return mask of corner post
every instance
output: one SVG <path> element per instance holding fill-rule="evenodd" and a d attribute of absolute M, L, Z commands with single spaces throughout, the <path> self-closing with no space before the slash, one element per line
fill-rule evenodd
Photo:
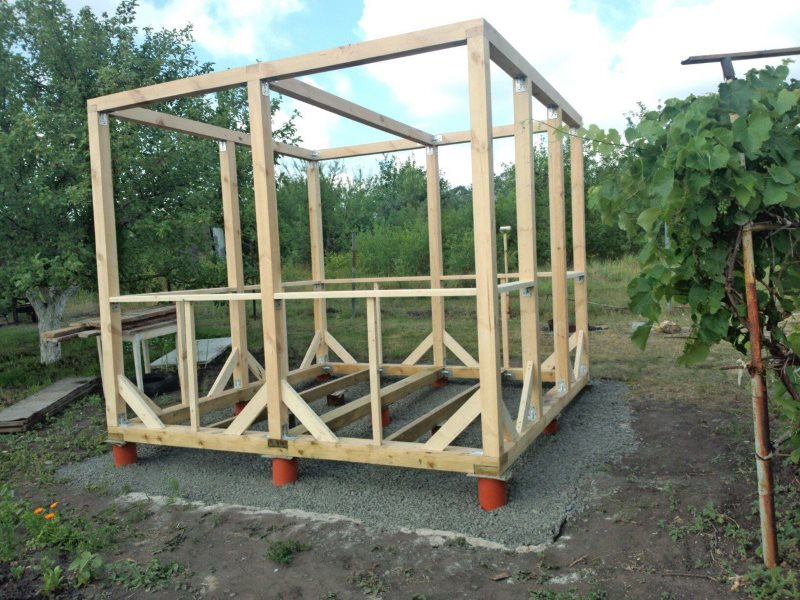
<path fill-rule="evenodd" d="M 321 176 L 318 161 L 308 161 L 307 166 L 307 180 L 309 211 L 310 249 L 312 280 L 321 281 L 325 279 L 323 227 L 321 200 Z M 324 364 L 328 362 L 328 349 L 325 337 L 327 332 L 327 310 L 325 298 L 313 299 L 313 308 L 315 331 L 320 335 L 319 344 L 316 351 L 316 360 L 318 364 Z M 315 284 L 315 289 L 324 290 L 324 283 Z"/>
<path fill-rule="evenodd" d="M 472 184 L 473 190 L 473 217 L 476 282 L 476 293 L 481 409 L 482 446 L 484 456 L 500 460 L 502 437 L 500 430 L 500 404 L 501 400 L 500 359 L 498 332 L 499 303 L 497 285 L 497 261 L 493 167 L 493 144 L 491 109 L 490 48 L 484 25 L 468 31 L 469 107 L 470 111 Z"/>
<path fill-rule="evenodd" d="M 232 142 L 219 141 L 219 147 L 222 197 L 228 286 L 240 293 L 244 292 L 244 275 L 243 271 L 241 229 L 236 160 L 236 144 Z M 231 350 L 238 350 L 238 360 L 233 372 L 234 389 L 247 388 L 249 381 L 247 361 L 248 350 L 247 345 L 246 304 L 244 300 L 233 300 L 228 303 L 231 335 Z"/>
<path fill-rule="evenodd" d="M 584 274 L 574 280 L 576 332 L 583 332 L 581 363 L 575 366 L 576 372 L 581 376 L 589 373 L 589 335 L 587 265 L 586 256 L 585 227 L 585 203 L 584 160 L 582 139 L 577 136 L 577 128 L 571 128 L 570 149 L 572 234 L 573 270 Z"/>
<path fill-rule="evenodd" d="M 274 299 L 274 294 L 281 290 L 281 270 L 277 208 L 277 199 L 271 117 L 271 106 L 268 82 L 257 79 L 249 80 L 247 87 L 250 121 L 257 234 L 259 253 L 259 271 L 261 291 L 265 378 L 267 397 L 268 429 L 270 438 L 279 439 L 288 427 L 288 411 L 282 400 L 282 383 L 288 374 L 288 362 L 284 302 Z"/>
<path fill-rule="evenodd" d="M 443 264 L 441 218 L 441 199 L 438 154 L 438 148 L 430 145 L 426 150 L 427 200 L 428 232 L 430 272 L 431 279 L 430 284 L 431 289 L 437 289 L 442 287 Z M 433 346 L 433 364 L 437 366 L 445 366 L 445 345 L 444 336 L 445 326 L 444 297 L 431 297 Z"/>
<path fill-rule="evenodd" d="M 556 393 L 561 396 L 570 389 L 569 327 L 568 285 L 567 272 L 565 196 L 564 183 L 564 163 L 562 143 L 556 129 L 561 127 L 563 122 L 561 108 L 551 106 L 548 110 L 548 166 L 550 234 L 552 284 L 554 348 L 555 360 L 555 379 Z"/>
<path fill-rule="evenodd" d="M 532 100 L 533 86 L 529 78 L 515 78 L 513 96 L 514 118 L 517 236 L 519 281 L 534 280 L 535 286 L 527 292 L 523 291 L 520 296 L 520 318 L 522 366 L 532 363 L 532 401 L 536 411 L 536 421 L 542 417 L 542 395 L 541 364 L 539 349 L 539 325 L 537 240 L 535 205 L 535 185 L 534 160 L 532 138 Z"/>
<path fill-rule="evenodd" d="M 120 295 L 119 279 L 110 135 L 110 118 L 108 114 L 98 112 L 90 107 L 88 111 L 88 134 L 90 157 L 98 284 L 98 298 L 101 327 L 103 392 L 106 406 L 107 426 L 116 427 L 126 418 L 126 405 L 119 392 L 117 376 L 124 373 L 121 319 L 121 312 L 118 305 L 111 306 L 110 297 Z"/>

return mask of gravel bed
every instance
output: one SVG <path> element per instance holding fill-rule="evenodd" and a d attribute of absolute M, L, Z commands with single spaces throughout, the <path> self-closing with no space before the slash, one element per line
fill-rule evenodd
<path fill-rule="evenodd" d="M 247 505 L 277 510 L 290 509 L 337 514 L 363 521 L 366 525 L 391 530 L 424 528 L 451 531 L 496 542 L 512 547 L 538 545 L 552 541 L 567 518 L 588 508 L 601 495 L 599 483 L 611 465 L 636 448 L 638 442 L 632 428 L 627 385 L 597 379 L 562 414 L 557 436 L 540 436 L 512 467 L 508 506 L 487 514 L 478 507 L 475 479 L 459 474 L 339 462 L 301 459 L 299 482 L 277 489 L 270 482 L 270 460 L 256 455 L 139 445 L 139 463 L 117 471 L 108 455 L 65 466 L 58 474 L 79 486 L 105 484 L 114 492 L 134 491 L 152 495 L 168 495 L 178 489 L 180 497 L 192 501 Z M 393 424 L 386 432 L 393 431 L 469 385 L 454 382 L 442 389 L 425 388 L 392 406 Z M 480 428 L 475 423 L 455 441 L 459 445 L 480 445 Z M 340 431 L 341 435 L 367 437 L 370 431 L 367 418 Z M 503 387 L 504 398 L 515 416 L 520 386 L 510 385 Z M 363 384 L 348 391 L 349 400 L 369 389 Z M 223 418 L 229 413 L 219 412 L 203 421 Z M 325 400 L 314 403 L 315 410 L 321 411 Z"/>

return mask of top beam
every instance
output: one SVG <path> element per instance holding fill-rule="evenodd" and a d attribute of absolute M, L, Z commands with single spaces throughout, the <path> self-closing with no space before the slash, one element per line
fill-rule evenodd
<path fill-rule="evenodd" d="M 430 51 L 466 45 L 466 31 L 484 24 L 483 19 L 478 19 L 339 47 L 282 59 L 275 60 L 148 86 L 91 99 L 87 103 L 89 109 L 104 112 L 139 106 L 154 102 L 161 102 L 183 97 L 205 94 L 240 86 L 251 80 L 264 79 L 279 80 L 342 68 L 358 66 L 378 61 L 414 55 Z"/>
<path fill-rule="evenodd" d="M 228 141 L 247 146 L 251 146 L 251 138 L 250 134 L 229 129 L 143 108 L 133 108 L 116 111 L 110 113 L 113 117 L 130 122 L 153 126 L 186 134 L 221 141 Z M 274 145 L 276 153 L 290 156 L 307 160 L 314 160 L 316 155 L 313 151 L 297 146 L 274 141 Z"/>
<path fill-rule="evenodd" d="M 547 107 L 557 106 L 562 109 L 564 121 L 571 127 L 580 127 L 582 123 L 582 117 L 524 57 L 488 23 L 485 23 L 485 31 L 490 43 L 490 54 L 492 61 L 500 67 L 513 79 L 522 77 L 530 80 L 533 86 L 533 96 Z"/>
<path fill-rule="evenodd" d="M 279 93 L 329 111 L 335 114 L 418 143 L 428 145 L 432 144 L 434 139 L 433 135 L 361 106 L 301 81 L 293 79 L 270 82 L 271 88 Z"/>

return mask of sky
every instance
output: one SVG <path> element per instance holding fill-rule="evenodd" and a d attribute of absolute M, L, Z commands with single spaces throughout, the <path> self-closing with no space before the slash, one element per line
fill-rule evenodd
<path fill-rule="evenodd" d="M 261 0 L 139 0 L 138 26 L 178 28 L 192 22 L 198 57 L 221 69 L 300 54 L 480 17 L 492 24 L 562 95 L 582 116 L 585 124 L 624 129 L 626 112 L 636 110 L 639 101 L 651 109 L 667 98 L 714 92 L 722 78 L 719 63 L 683 67 L 679 62 L 690 56 L 800 46 L 800 0 L 575 0 Z M 302 78 L 309 83 L 433 134 L 469 129 L 466 51 L 463 47 Z M 303 147 L 317 149 L 389 139 L 390 135 L 286 98 L 279 121 L 296 108 L 303 115 L 297 124 Z M 512 81 L 503 71 L 492 68 L 492 109 L 494 125 L 512 123 Z M 462 145 L 440 149 L 440 168 L 451 184 L 470 184 L 469 147 Z M 495 141 L 495 170 L 513 161 L 513 140 Z M 375 173 L 378 158 L 347 159 L 343 164 L 351 172 Z M 72 10 L 88 4 L 97 13 L 114 10 L 115 0 L 66 0 Z M 734 62 L 737 74 L 764 65 L 766 61 Z M 544 118 L 547 110 L 534 102 L 534 118 Z M 412 155 L 418 164 L 425 165 L 422 151 L 399 154 Z M 793 77 L 800 78 L 800 56 L 791 68 Z"/>

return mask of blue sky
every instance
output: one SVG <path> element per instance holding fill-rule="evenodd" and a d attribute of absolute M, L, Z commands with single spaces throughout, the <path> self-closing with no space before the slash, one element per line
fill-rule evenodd
<path fill-rule="evenodd" d="M 722 77 L 718 64 L 681 67 L 680 61 L 690 55 L 794 46 L 800 45 L 800 3 L 796 0 L 761 0 L 755 8 L 752 0 L 423 0 L 159 0 L 140 0 L 139 26 L 178 27 L 193 22 L 198 55 L 220 69 L 333 47 L 477 17 L 485 17 L 545 76 L 584 117 L 584 121 L 606 127 L 623 127 L 625 112 L 635 109 L 639 100 L 651 107 L 668 97 L 713 91 Z M 465 49 L 459 48 L 428 55 L 316 75 L 306 81 L 395 118 L 434 133 L 468 128 Z M 290 100 L 285 109 L 297 108 L 303 114 L 299 127 L 304 146 L 314 149 L 386 139 L 390 136 Z M 442 149 L 440 164 L 446 178 L 455 183 L 469 183 L 468 149 L 462 146 Z M 498 69 L 493 70 L 493 119 L 497 125 L 511 122 L 511 81 Z M 67 0 L 72 9 L 88 4 L 97 12 L 114 10 L 115 0 Z M 513 159 L 511 142 L 495 143 L 496 168 Z M 344 164 L 349 169 L 374 170 L 375 159 L 351 159 Z M 763 62 L 735 63 L 738 73 Z M 534 116 L 544 117 L 544 107 L 534 106 Z M 800 78 L 800 68 L 794 65 L 793 76 Z M 425 160 L 417 153 L 417 163 Z"/>

